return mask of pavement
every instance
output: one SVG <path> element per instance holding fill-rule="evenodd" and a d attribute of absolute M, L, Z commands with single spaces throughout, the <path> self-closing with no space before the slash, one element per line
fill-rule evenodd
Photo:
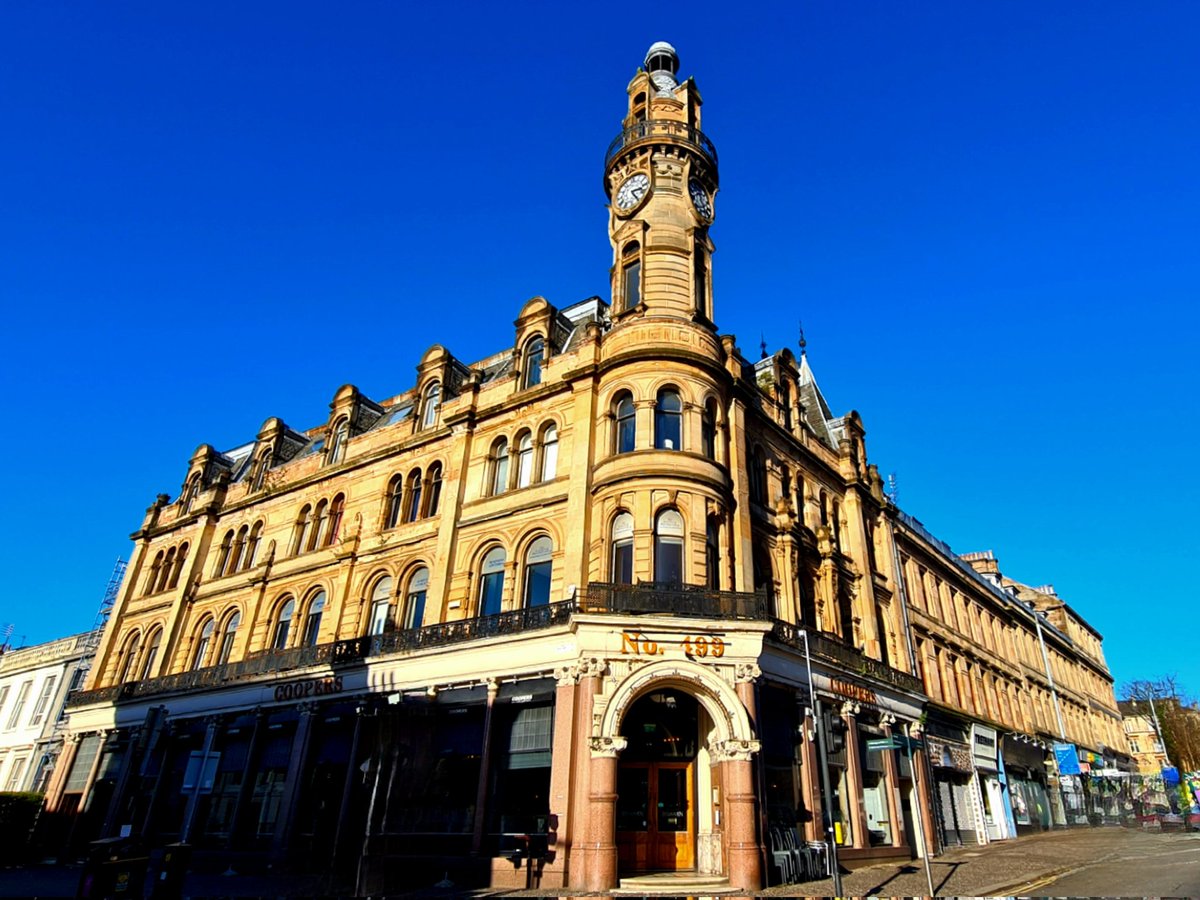
<path fill-rule="evenodd" d="M 1152 834 L 1115 826 L 1051 832 L 988 845 L 952 850 L 930 861 L 936 897 L 1063 896 L 1200 896 L 1200 834 Z M 184 897 L 295 897 L 328 896 L 333 892 L 326 876 L 192 872 L 186 875 Z M 842 897 L 920 897 L 929 895 L 924 866 L 919 859 L 902 864 L 892 863 L 863 867 L 842 876 Z M 0 897 L 74 897 L 81 873 L 79 865 L 35 866 L 0 870 Z M 833 897 L 832 879 L 772 887 L 757 892 L 762 897 Z M 564 890 L 537 890 L 475 891 L 469 897 L 558 897 Z M 454 896 L 454 891 L 425 891 L 420 896 Z M 571 896 L 606 896 L 572 891 Z"/>

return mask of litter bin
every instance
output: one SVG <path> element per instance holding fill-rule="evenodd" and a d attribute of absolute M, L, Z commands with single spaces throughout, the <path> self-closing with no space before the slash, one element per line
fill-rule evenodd
<path fill-rule="evenodd" d="M 149 896 L 151 900 L 176 900 L 183 895 L 184 880 L 191 860 L 192 846 L 185 843 L 172 843 L 153 852 L 151 868 L 152 880 Z"/>
<path fill-rule="evenodd" d="M 147 870 L 148 858 L 139 839 L 125 837 L 99 839 L 91 842 L 89 852 L 80 879 L 76 896 L 90 900 L 112 900 L 116 898 L 140 898 L 144 896 L 144 883 Z"/>

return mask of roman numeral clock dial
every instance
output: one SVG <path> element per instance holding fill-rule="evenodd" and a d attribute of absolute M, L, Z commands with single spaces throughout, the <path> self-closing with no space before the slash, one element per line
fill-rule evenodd
<path fill-rule="evenodd" d="M 618 209 L 623 211 L 631 209 L 639 203 L 647 193 L 650 183 L 647 174 L 640 173 L 631 176 L 622 183 L 616 194 L 616 205 Z"/>

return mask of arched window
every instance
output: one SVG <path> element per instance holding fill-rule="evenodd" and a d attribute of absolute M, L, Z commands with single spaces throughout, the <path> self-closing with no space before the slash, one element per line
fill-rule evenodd
<path fill-rule="evenodd" d="M 256 492 L 262 489 L 269 464 L 270 458 L 269 452 L 264 452 L 257 457 L 253 464 L 250 475 L 249 484 L 249 492 Z"/>
<path fill-rule="evenodd" d="M 705 403 L 702 414 L 701 429 L 701 436 L 702 452 L 706 458 L 716 460 L 717 411 L 716 399 L 710 398 Z"/>
<path fill-rule="evenodd" d="M 778 381 L 779 400 L 782 414 L 782 423 L 784 428 L 790 431 L 792 428 L 792 416 L 791 395 L 789 383 L 785 380 Z"/>
<path fill-rule="evenodd" d="M 634 97 L 633 106 L 633 118 L 635 122 L 641 122 L 646 120 L 646 110 L 647 98 L 645 93 L 641 92 Z"/>
<path fill-rule="evenodd" d="M 693 257 L 693 283 L 695 311 L 697 315 L 707 318 L 708 272 L 707 258 L 704 245 L 700 242 L 695 243 Z"/>
<path fill-rule="evenodd" d="M 502 604 L 506 556 L 504 549 L 497 546 L 490 550 L 482 559 L 478 607 L 480 616 L 488 616 L 500 613 Z"/>
<path fill-rule="evenodd" d="M 229 563 L 226 571 L 233 572 L 238 572 L 242 567 L 242 559 L 245 549 L 246 539 L 248 535 L 248 526 L 243 525 L 236 534 L 231 549 Z"/>
<path fill-rule="evenodd" d="M 271 648 L 275 650 L 282 650 L 287 648 L 291 623 L 295 612 L 295 600 L 289 596 L 280 607 L 275 625 Z"/>
<path fill-rule="evenodd" d="M 625 392 L 617 397 L 614 404 L 615 432 L 615 440 L 614 453 L 620 453 L 632 452 L 635 448 L 636 430 L 635 407 L 631 393 Z"/>
<path fill-rule="evenodd" d="M 199 631 L 195 646 L 191 666 L 192 670 L 200 669 L 204 666 L 215 628 L 215 622 L 210 616 Z"/>
<path fill-rule="evenodd" d="M 240 612 L 235 611 L 228 619 L 222 633 L 216 664 L 223 665 L 230 660 L 237 630 L 240 624 Z"/>
<path fill-rule="evenodd" d="M 392 578 L 385 575 L 377 580 L 372 591 L 368 631 L 368 635 L 378 635 L 384 633 L 388 626 L 390 619 L 390 610 L 392 586 Z"/>
<path fill-rule="evenodd" d="M 720 589 L 719 552 L 720 523 L 715 517 L 709 517 L 706 524 L 705 558 L 706 562 L 706 583 L 709 588 L 715 590 Z"/>
<path fill-rule="evenodd" d="M 312 527 L 312 507 L 306 503 L 299 512 L 294 526 L 293 555 L 298 555 L 304 552 L 307 548 L 309 537 Z"/>
<path fill-rule="evenodd" d="M 542 336 L 535 336 L 527 342 L 524 353 L 523 374 L 523 387 L 528 388 L 538 385 L 542 380 L 542 369 L 545 352 L 545 345 Z"/>
<path fill-rule="evenodd" d="M 492 446 L 490 457 L 489 490 L 489 495 L 496 495 L 504 492 L 508 485 L 508 476 L 509 454 L 507 440 L 501 437 Z"/>
<path fill-rule="evenodd" d="M 160 571 L 162 567 L 164 556 L 163 551 L 159 551 L 156 555 L 150 567 L 143 591 L 144 596 L 155 592 Z"/>
<path fill-rule="evenodd" d="M 683 549 L 684 525 L 682 517 L 678 511 L 673 509 L 663 509 L 656 518 L 654 540 L 654 581 L 666 583 L 683 583 Z"/>
<path fill-rule="evenodd" d="M 682 421 L 682 403 L 679 395 L 674 389 L 665 389 L 658 392 L 655 410 L 655 449 L 677 450 L 681 449 Z"/>
<path fill-rule="evenodd" d="M 261 535 L 263 528 L 263 523 L 260 521 L 254 524 L 249 533 L 246 550 L 244 558 L 243 569 L 248 569 L 254 566 L 261 541 Z"/>
<path fill-rule="evenodd" d="M 768 610 L 774 611 L 774 590 L 775 584 L 772 566 L 768 556 L 761 547 L 755 550 L 752 556 L 754 590 L 764 592 L 767 598 Z"/>
<path fill-rule="evenodd" d="M 143 680 L 154 676 L 154 669 L 161 644 L 163 632 L 161 628 L 155 628 L 147 641 L 140 672 L 140 676 Z"/>
<path fill-rule="evenodd" d="M 612 560 L 610 577 L 613 582 L 621 584 L 633 584 L 633 547 L 634 525 L 633 515 L 623 511 L 614 518 L 611 529 Z"/>
<path fill-rule="evenodd" d="M 532 483 L 533 475 L 534 453 L 534 446 L 531 432 L 525 431 L 518 438 L 516 443 L 517 461 L 517 488 L 523 488 L 528 486 Z"/>
<path fill-rule="evenodd" d="M 541 433 L 541 464 L 540 481 L 544 482 L 553 480 L 556 475 L 558 448 L 557 426 L 552 422 L 544 426 Z"/>
<path fill-rule="evenodd" d="M 553 544 L 549 537 L 542 536 L 532 542 L 526 552 L 524 570 L 524 606 L 528 608 L 548 605 L 550 601 Z"/>
<path fill-rule="evenodd" d="M 200 475 L 198 473 L 191 476 L 187 481 L 184 487 L 181 498 L 181 505 L 183 514 L 191 513 L 191 509 L 200 487 Z"/>
<path fill-rule="evenodd" d="M 385 528 L 393 528 L 402 522 L 404 480 L 402 475 L 396 474 L 390 479 L 387 490 Z"/>
<path fill-rule="evenodd" d="M 623 302 L 620 311 L 625 311 L 635 308 L 641 302 L 640 279 L 640 245 L 635 241 L 624 246 L 622 254 L 621 281 Z"/>
<path fill-rule="evenodd" d="M 341 461 L 346 458 L 346 441 L 350 435 L 350 423 L 343 419 L 339 419 L 329 433 L 329 446 L 325 448 L 325 463 L 330 466 Z"/>
<path fill-rule="evenodd" d="M 442 484 L 442 467 L 440 463 L 434 463 L 429 466 L 426 475 L 426 508 L 425 515 L 431 517 L 437 514 Z"/>
<path fill-rule="evenodd" d="M 840 504 L 834 499 L 831 504 L 831 510 L 833 539 L 834 547 L 840 550 L 841 524 Z"/>
<path fill-rule="evenodd" d="M 329 521 L 329 503 L 323 499 L 317 503 L 314 515 L 314 527 L 310 539 L 308 549 L 312 550 L 326 545 L 327 541 Z"/>
<path fill-rule="evenodd" d="M 176 553 L 176 548 L 172 547 L 167 551 L 158 574 L 158 582 L 155 588 L 155 592 L 160 592 L 166 589 L 173 569 Z"/>
<path fill-rule="evenodd" d="M 179 547 L 170 576 L 168 587 L 174 589 L 177 585 L 182 573 L 189 549 L 189 544 L 185 542 Z"/>
<path fill-rule="evenodd" d="M 305 619 L 302 640 L 302 646 L 311 647 L 317 645 L 320 634 L 321 621 L 326 602 L 326 593 L 322 590 L 316 593 L 310 601 Z"/>
<path fill-rule="evenodd" d="M 127 640 L 121 655 L 120 670 L 117 683 L 124 683 L 130 680 L 133 674 L 137 656 L 140 646 L 140 632 L 134 632 Z"/>
<path fill-rule="evenodd" d="M 795 488 L 796 512 L 799 523 L 802 527 L 805 523 L 805 485 L 803 473 L 797 470 L 795 478 Z"/>
<path fill-rule="evenodd" d="M 426 388 L 423 399 L 422 409 L 421 428 L 426 429 L 435 427 L 437 423 L 441 398 L 440 384 L 435 381 Z"/>
<path fill-rule="evenodd" d="M 422 488 L 421 471 L 419 468 L 413 470 L 408 477 L 405 490 L 406 494 L 404 517 L 404 522 L 414 522 L 420 518 Z"/>
<path fill-rule="evenodd" d="M 748 463 L 748 475 L 751 500 L 765 506 L 767 501 L 766 492 L 766 466 L 762 449 L 756 446 L 750 452 Z"/>
<path fill-rule="evenodd" d="M 422 627 L 424 616 L 429 577 L 429 569 L 423 566 L 415 570 L 409 578 L 405 598 L 403 625 L 404 629 L 413 629 Z"/>
<path fill-rule="evenodd" d="M 229 560 L 235 533 L 231 528 L 224 536 L 218 551 L 216 564 L 213 570 L 213 577 L 220 577 L 224 575 L 228 572 Z"/>

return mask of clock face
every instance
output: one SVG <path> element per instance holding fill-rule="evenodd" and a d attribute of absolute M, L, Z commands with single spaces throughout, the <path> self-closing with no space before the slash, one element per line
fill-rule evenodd
<path fill-rule="evenodd" d="M 627 210 L 636 206 L 646 194 L 649 188 L 649 179 L 646 174 L 640 173 L 632 176 L 625 180 L 619 188 L 616 195 L 616 207 L 621 210 Z"/>
<path fill-rule="evenodd" d="M 705 218 L 712 218 L 712 209 L 711 202 L 707 193 L 701 184 L 694 179 L 689 181 L 689 192 L 694 206 L 698 213 Z"/>

